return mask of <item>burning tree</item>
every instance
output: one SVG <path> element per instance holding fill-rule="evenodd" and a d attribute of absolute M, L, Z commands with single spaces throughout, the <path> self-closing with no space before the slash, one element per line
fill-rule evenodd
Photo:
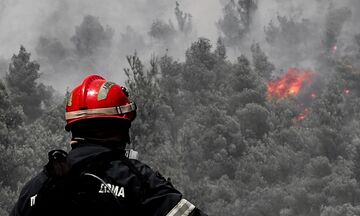
<path fill-rule="evenodd" d="M 273 81 L 270 81 L 267 86 L 268 92 L 268 96 L 271 98 L 277 98 L 282 99 L 287 98 L 293 96 L 295 97 L 298 96 L 303 87 L 311 82 L 314 75 L 313 71 L 307 70 L 301 71 L 301 70 L 294 68 L 290 68 L 286 74 L 285 74 L 281 77 Z"/>
<path fill-rule="evenodd" d="M 269 99 L 284 99 L 296 97 L 297 98 L 296 103 L 300 110 L 297 116 L 294 120 L 296 122 L 300 122 L 306 119 L 310 113 L 310 109 L 304 104 L 308 104 L 302 100 L 307 99 L 300 97 L 300 95 L 309 93 L 304 90 L 313 82 L 314 74 L 311 70 L 302 70 L 295 68 L 289 68 L 288 72 L 282 76 L 275 80 L 268 82 L 267 86 L 267 90 Z M 317 93 L 313 92 L 306 96 L 312 100 L 316 99 Z"/>

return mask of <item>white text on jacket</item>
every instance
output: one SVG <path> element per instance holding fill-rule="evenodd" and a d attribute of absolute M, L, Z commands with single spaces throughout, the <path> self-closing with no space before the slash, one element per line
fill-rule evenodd
<path fill-rule="evenodd" d="M 108 184 L 106 184 L 102 183 L 100 187 L 99 193 L 112 193 L 116 195 L 117 197 L 121 197 L 125 198 L 125 194 L 124 187 L 120 187 L 116 185 Z"/>

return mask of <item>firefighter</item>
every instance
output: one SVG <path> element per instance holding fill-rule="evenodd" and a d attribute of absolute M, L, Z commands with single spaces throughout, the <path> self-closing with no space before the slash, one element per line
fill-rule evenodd
<path fill-rule="evenodd" d="M 193 204 L 184 198 L 180 192 L 174 188 L 170 182 L 146 165 L 135 159 L 130 159 L 135 152 L 125 150 L 126 146 L 129 142 L 129 130 L 132 122 L 136 116 L 136 104 L 129 100 L 126 88 L 109 81 L 98 75 L 90 75 L 68 95 L 65 114 L 66 122 L 65 129 L 72 133 L 71 150 L 68 154 L 62 150 L 54 150 L 48 153 L 49 161 L 41 172 L 26 184 L 22 190 L 19 198 L 10 215 L 14 216 L 37 215 L 148 215 L 188 216 L 205 215 Z"/>

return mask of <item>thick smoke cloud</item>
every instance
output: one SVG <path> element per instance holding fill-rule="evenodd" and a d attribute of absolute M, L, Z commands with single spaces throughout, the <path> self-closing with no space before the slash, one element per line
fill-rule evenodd
<path fill-rule="evenodd" d="M 186 49 L 196 37 L 176 40 L 172 46 L 174 49 L 164 46 L 162 41 L 153 40 L 149 34 L 152 23 L 157 20 L 167 23 L 171 20 L 175 24 L 174 28 L 178 29 L 174 12 L 175 1 L 164 1 L 160 0 L 150 1 L 143 0 L 134 2 L 122 1 L 110 1 L 104 2 L 95 0 L 91 1 L 79 1 L 75 4 L 71 1 L 39 1 L 32 3 L 21 0 L 17 1 L 2 1 L 3 18 L 0 22 L 0 27 L 7 30 L 0 37 L 0 41 L 6 41 L 0 49 L 0 56 L 7 59 L 14 53 L 16 53 L 20 44 L 24 45 L 41 65 L 42 81 L 52 85 L 57 89 L 63 92 L 67 87 L 79 82 L 82 76 L 91 73 L 101 73 L 111 79 L 124 80 L 123 68 L 127 66 L 126 55 L 133 54 L 135 50 L 141 56 L 147 59 L 154 53 L 164 54 L 168 52 L 183 58 Z M 216 40 L 216 29 L 213 24 L 217 17 L 207 20 L 204 11 L 200 6 L 207 2 L 202 0 L 196 3 L 187 0 L 179 2 L 181 9 L 192 14 L 199 13 L 204 15 L 195 17 L 193 22 L 203 22 L 203 24 L 197 23 L 193 28 L 202 31 L 201 35 Z M 98 48 L 90 47 L 86 43 L 92 44 L 92 40 L 99 39 L 97 43 Z M 210 10 L 217 5 L 217 1 L 208 4 Z M 101 32 L 96 33 L 96 28 L 105 30 L 104 36 Z M 213 38 L 208 35 L 209 29 L 212 29 Z M 90 16 L 93 21 L 83 19 Z M 93 27 L 84 28 L 85 23 Z M 86 37 L 82 34 L 88 34 L 93 36 Z M 1 71 L 2 77 L 7 71 Z M 102 52 L 97 50 L 101 46 Z M 82 29 L 82 33 L 76 29 Z M 186 42 L 186 45 L 178 45 Z M 66 80 L 63 78 L 66 73 Z M 87 53 L 95 51 L 91 54 Z"/>
<path fill-rule="evenodd" d="M 351 0 L 339 1 L 310 0 L 298 1 L 288 1 L 282 0 L 264 1 L 259 0 L 255 1 L 256 9 L 251 16 L 252 20 L 248 31 L 244 33 L 240 40 L 230 46 L 234 50 L 229 49 L 228 56 L 231 58 L 235 58 L 241 54 L 250 55 L 249 48 L 253 43 L 259 43 L 261 47 L 269 57 L 270 61 L 275 63 L 276 69 L 274 75 L 281 73 L 291 67 L 309 68 L 323 74 L 330 68 L 325 68 L 319 65 L 319 62 L 324 63 L 325 59 L 332 58 L 341 53 L 347 52 L 354 43 L 354 37 L 359 26 L 357 22 L 358 18 L 359 3 Z M 231 1 L 221 1 L 224 13 L 226 8 Z M 242 0 L 242 2 L 251 2 L 248 0 Z M 226 18 L 223 14 L 220 20 Z M 222 36 L 227 35 L 220 31 Z"/>
<path fill-rule="evenodd" d="M 127 66 L 126 56 L 136 51 L 145 61 L 153 55 L 162 55 L 167 54 L 179 60 L 185 60 L 184 53 L 191 43 L 199 37 L 209 38 L 214 45 L 219 37 L 224 37 L 223 29 L 219 27 L 226 15 L 224 10 L 231 0 L 200 0 L 196 1 L 184 0 L 178 0 L 179 6 L 184 15 L 189 14 L 187 18 L 191 27 L 186 34 L 175 14 L 176 1 L 152 0 L 153 1 L 140 0 L 132 2 L 126 1 L 102 1 L 96 0 L 75 2 L 68 0 L 63 1 L 57 0 L 50 1 L 42 0 L 33 2 L 21 0 L 14 1 L 0 0 L 0 27 L 3 31 L 0 35 L 1 46 L 0 51 L 1 65 L 17 52 L 20 45 L 24 45 L 41 65 L 42 81 L 51 85 L 62 92 L 68 87 L 80 81 L 83 76 L 90 73 L 100 73 L 109 78 L 124 81 L 125 77 L 122 69 Z M 250 55 L 251 44 L 258 43 L 276 66 L 275 72 L 280 73 L 290 67 L 317 68 L 316 62 L 321 55 L 318 51 L 326 46 L 329 52 L 336 45 L 337 51 L 343 51 L 354 42 L 354 36 L 358 33 L 360 13 L 360 3 L 356 0 L 333 1 L 321 0 L 306 0 L 302 1 L 288 0 L 274 0 L 268 1 L 256 0 L 256 6 L 251 13 L 251 21 L 246 33 L 240 40 L 233 43 L 226 54 L 232 61 L 242 54 Z M 1 75 L 6 74 L 6 67 L 1 66 Z"/>

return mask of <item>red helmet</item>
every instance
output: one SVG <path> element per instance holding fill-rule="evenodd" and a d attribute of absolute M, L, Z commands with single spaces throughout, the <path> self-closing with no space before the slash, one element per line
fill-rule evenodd
<path fill-rule="evenodd" d="M 71 92 L 67 99 L 65 118 L 67 123 L 65 129 L 69 131 L 73 123 L 86 119 L 105 118 L 122 119 L 131 122 L 136 117 L 136 107 L 135 103 L 129 101 L 126 88 L 111 82 L 106 81 L 104 78 L 98 75 L 90 75 L 84 79 L 84 81 Z"/>

